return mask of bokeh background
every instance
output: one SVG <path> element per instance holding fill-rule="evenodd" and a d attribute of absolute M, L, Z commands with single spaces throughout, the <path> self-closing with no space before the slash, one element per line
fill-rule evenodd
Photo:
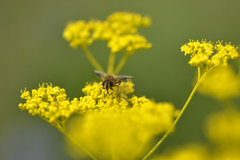
<path fill-rule="evenodd" d="M 112 13 L 118 11 L 128 11 L 150 16 L 152 20 L 151 28 L 140 28 L 139 33 L 145 36 L 153 45 L 153 49 L 138 52 L 128 60 L 121 73 L 134 76 L 135 92 L 137 96 L 145 95 L 146 97 L 158 101 L 166 101 L 171 102 L 179 109 L 183 106 L 192 89 L 192 81 L 197 69 L 187 64 L 189 57 L 185 57 L 180 51 L 180 47 L 191 39 L 198 40 L 205 39 L 213 41 L 222 40 L 240 46 L 240 0 L 177 0 L 173 1 L 163 0 L 130 0 L 72 0 L 68 1 L 62 0 L 44 0 L 40 1 L 24 0 L 0 0 L 0 7 L 0 73 L 1 97 L 0 126 L 0 159 L 7 160 L 51 160 L 56 159 L 60 160 L 71 159 L 65 151 L 63 135 L 55 128 L 36 116 L 32 117 L 27 111 L 21 111 L 17 104 L 24 101 L 20 99 L 20 90 L 26 88 L 30 90 L 38 87 L 38 83 L 51 83 L 65 89 L 70 98 L 83 96 L 81 90 L 87 82 L 99 80 L 93 73 L 93 68 L 80 49 L 73 50 L 62 37 L 63 30 L 69 21 L 75 21 L 79 19 L 88 20 L 92 18 L 103 20 Z M 162 146 L 156 151 L 160 153 L 168 148 L 191 142 L 207 141 L 202 130 L 202 125 L 207 115 L 221 109 L 220 104 L 214 99 L 196 94 L 176 127 L 176 132 L 166 139 Z M 109 50 L 104 42 L 94 42 L 90 49 L 106 70 Z"/>

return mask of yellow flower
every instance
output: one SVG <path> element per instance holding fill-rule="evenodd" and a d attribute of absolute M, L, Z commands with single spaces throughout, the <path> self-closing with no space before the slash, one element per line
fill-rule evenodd
<path fill-rule="evenodd" d="M 212 42 L 208 42 L 205 40 L 200 41 L 202 42 L 190 40 L 191 41 L 187 44 L 183 45 L 181 48 L 181 52 L 185 52 L 185 55 L 189 54 L 190 55 L 190 59 L 189 64 L 192 66 L 200 67 L 206 70 L 212 69 L 216 67 L 222 66 L 226 66 L 228 61 L 228 59 L 235 59 L 240 56 L 239 55 L 237 51 L 237 47 L 231 45 L 231 43 L 227 44 L 226 42 L 225 46 L 221 45 L 222 41 L 218 41 L 214 46 Z M 214 52 L 215 49 L 215 54 Z"/>
<path fill-rule="evenodd" d="M 77 117 L 70 119 L 69 124 L 67 128 L 72 136 L 76 138 L 76 140 L 80 142 L 94 155 L 99 159 L 136 159 L 142 157 L 148 148 L 150 143 L 154 136 L 161 134 L 167 131 L 171 126 L 176 115 L 176 111 L 171 103 L 157 103 L 151 102 L 144 97 L 135 97 L 129 101 L 124 109 L 119 108 L 119 110 L 113 109 L 118 104 L 114 102 L 115 98 L 111 101 L 107 101 L 112 103 L 108 105 L 103 105 L 107 107 L 99 112 L 93 112 L 86 115 Z M 76 156 L 79 152 L 74 152 L 74 146 L 69 141 L 69 150 L 72 155 Z"/>
<path fill-rule="evenodd" d="M 206 126 L 206 134 L 209 139 L 213 142 L 221 147 L 227 148 L 225 147 L 232 148 L 230 147 L 236 148 L 237 146 L 240 150 L 240 125 L 240 113 L 238 110 L 232 109 L 228 109 L 228 110 L 213 114 L 207 119 Z"/>
<path fill-rule="evenodd" d="M 199 87 L 198 90 L 202 94 L 211 96 L 219 100 L 223 100 L 232 98 L 236 97 L 240 95 L 240 80 L 238 75 L 236 75 L 231 67 L 222 67 L 210 73 L 209 74 Z"/>
<path fill-rule="evenodd" d="M 134 13 L 122 12 L 116 12 L 108 16 L 107 20 L 110 24 L 110 28 L 117 34 L 115 35 L 121 35 L 132 34 L 136 33 L 138 28 L 141 27 L 149 27 L 151 23 L 151 21 L 149 17 L 143 17 L 139 14 Z"/>
<path fill-rule="evenodd" d="M 22 92 L 21 98 L 26 100 L 26 103 L 21 103 L 19 104 L 19 108 L 23 110 L 28 110 L 28 112 L 32 115 L 37 115 L 51 123 L 60 120 L 60 121 L 66 119 L 75 112 L 79 108 L 74 105 L 67 99 L 67 95 L 65 94 L 65 90 L 60 88 L 57 86 L 53 87 L 52 84 L 48 85 L 42 84 L 42 86 L 40 86 L 40 84 L 38 89 L 33 89 L 31 93 L 25 89 L 25 90 L 20 92 Z"/>
<path fill-rule="evenodd" d="M 135 35 L 131 35 L 117 36 L 112 38 L 108 43 L 108 47 L 111 48 L 111 52 L 117 52 L 122 51 L 128 56 L 130 56 L 137 51 L 143 49 L 148 49 L 152 47 L 152 44 L 147 42 L 147 40 L 142 36 L 137 34 Z"/>
<path fill-rule="evenodd" d="M 124 12 L 116 12 L 109 16 L 108 16 L 107 20 L 103 21 L 97 20 L 91 20 L 88 22 L 81 20 L 74 22 L 69 23 L 64 30 L 63 36 L 66 40 L 70 42 L 70 46 L 74 48 L 81 46 L 90 45 L 94 40 L 111 41 L 108 45 L 113 52 L 121 51 L 124 47 L 128 47 L 127 50 L 130 51 L 134 50 L 135 51 L 141 49 L 151 48 L 151 44 L 146 42 L 146 39 L 142 36 L 136 34 L 139 27 L 146 27 L 150 26 L 151 22 L 150 17 L 142 17 L 140 14 Z M 116 41 L 117 45 L 112 46 L 112 41 Z"/>
<path fill-rule="evenodd" d="M 82 20 L 80 20 L 76 22 L 70 22 L 64 30 L 63 35 L 64 38 L 68 41 L 70 41 L 70 46 L 74 48 L 77 48 L 79 46 L 88 45 L 92 43 L 93 41 L 93 39 L 91 33 L 94 28 L 93 27 L 92 23 L 95 23 L 91 21 L 88 23 Z"/>
<path fill-rule="evenodd" d="M 37 115 L 43 119 L 50 123 L 67 136 L 68 138 L 72 136 L 92 153 L 102 159 L 116 158 L 125 159 L 130 157 L 134 158 L 143 156 L 149 144 L 154 136 L 164 133 L 169 129 L 178 113 L 172 104 L 168 103 L 158 103 L 152 102 L 144 96 L 142 97 L 132 96 L 132 98 L 128 98 L 128 95 L 133 93 L 134 89 L 133 88 L 134 84 L 129 80 L 126 82 L 122 82 L 119 87 L 120 88 L 113 87 L 114 91 L 110 96 L 104 88 L 100 94 L 99 90 L 99 86 L 102 82 L 87 83 L 85 87 L 82 90 L 85 96 L 71 100 L 68 99 L 64 89 L 57 86 L 53 87 L 52 84 L 40 84 L 38 89 L 34 89 L 30 92 L 26 90 L 22 91 L 21 98 L 27 101 L 19 104 L 19 109 L 26 110 L 32 115 Z M 69 126 L 69 133 L 66 131 L 65 124 L 68 118 L 75 113 L 81 116 L 71 119 Z M 75 139 L 73 142 L 76 143 Z"/>
<path fill-rule="evenodd" d="M 170 150 L 163 154 L 152 159 L 153 160 L 212 160 L 210 154 L 209 154 L 207 149 L 204 145 L 198 144 L 188 144 L 178 149 Z"/>
<path fill-rule="evenodd" d="M 197 143 L 193 144 L 187 144 L 178 148 L 172 149 L 166 151 L 161 155 L 152 159 L 155 160 L 193 160 L 239 160 L 240 154 L 239 149 L 240 151 L 240 125 L 239 127 L 240 119 L 240 112 L 235 109 L 229 109 L 210 115 L 207 119 L 205 125 L 205 132 L 209 140 L 214 143 L 209 146 Z"/>

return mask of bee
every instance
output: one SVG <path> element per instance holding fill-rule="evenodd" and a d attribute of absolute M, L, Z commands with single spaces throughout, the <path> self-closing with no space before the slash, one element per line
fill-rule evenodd
<path fill-rule="evenodd" d="M 118 86 L 119 89 L 119 84 L 120 86 L 122 80 L 129 79 L 133 78 L 133 76 L 118 75 L 116 76 L 112 74 L 107 74 L 103 72 L 96 70 L 94 70 L 94 73 L 98 75 L 101 79 L 102 83 L 102 88 L 107 90 L 107 94 L 108 94 L 108 90 L 110 89 L 113 90 L 112 87 L 117 86 Z M 99 84 L 99 89 L 101 94 L 101 88 Z M 110 94 L 111 95 L 113 92 Z"/>

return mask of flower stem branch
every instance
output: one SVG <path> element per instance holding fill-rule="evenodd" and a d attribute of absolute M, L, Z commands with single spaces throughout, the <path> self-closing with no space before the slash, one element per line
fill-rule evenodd
<path fill-rule="evenodd" d="M 165 134 L 158 142 L 147 154 L 143 159 L 144 160 L 146 160 L 162 143 L 172 131 L 175 127 L 177 123 L 181 117 L 191 100 L 197 89 L 203 80 L 206 76 L 208 72 L 204 72 L 204 74 L 200 77 L 198 77 L 198 81 L 195 85 L 192 91 L 184 105 L 179 114 L 168 131 Z"/>
<path fill-rule="evenodd" d="M 107 74 L 112 74 L 113 73 L 115 61 L 116 53 L 112 52 L 111 52 L 109 56 L 109 60 L 108 65 Z"/>
<path fill-rule="evenodd" d="M 82 45 L 81 47 L 84 53 L 88 59 L 95 69 L 100 71 L 105 72 L 104 70 L 93 56 L 91 52 L 89 51 L 86 45 Z"/>
<path fill-rule="evenodd" d="M 116 75 L 118 75 L 122 69 L 126 62 L 129 56 L 125 55 L 124 55 L 119 63 L 113 73 Z"/>

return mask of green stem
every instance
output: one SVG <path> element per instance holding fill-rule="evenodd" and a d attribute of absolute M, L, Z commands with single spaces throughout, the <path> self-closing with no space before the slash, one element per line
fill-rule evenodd
<path fill-rule="evenodd" d="M 107 74 L 112 74 L 113 73 L 115 61 L 116 53 L 112 52 L 111 52 L 109 56 L 109 60 L 108 65 Z"/>
<path fill-rule="evenodd" d="M 81 46 L 81 47 L 84 53 L 88 59 L 95 69 L 101 71 L 102 72 L 106 72 L 104 70 L 93 56 L 92 54 L 88 49 L 86 45 L 85 45 Z"/>
<path fill-rule="evenodd" d="M 202 68 L 198 67 L 198 82 L 200 80 L 201 74 L 201 69 Z"/>
<path fill-rule="evenodd" d="M 186 102 L 181 110 L 179 114 L 170 128 L 160 140 L 148 153 L 143 159 L 144 160 L 146 160 L 160 145 L 167 137 L 172 131 L 175 127 L 177 123 L 181 117 L 188 105 L 197 89 L 205 77 L 206 77 L 207 73 L 206 71 L 200 78 L 198 77 L 199 80 L 198 81 L 194 87 L 191 93 Z"/>
<path fill-rule="evenodd" d="M 124 55 L 119 63 L 113 73 L 116 75 L 118 75 L 125 64 L 129 56 Z"/>

